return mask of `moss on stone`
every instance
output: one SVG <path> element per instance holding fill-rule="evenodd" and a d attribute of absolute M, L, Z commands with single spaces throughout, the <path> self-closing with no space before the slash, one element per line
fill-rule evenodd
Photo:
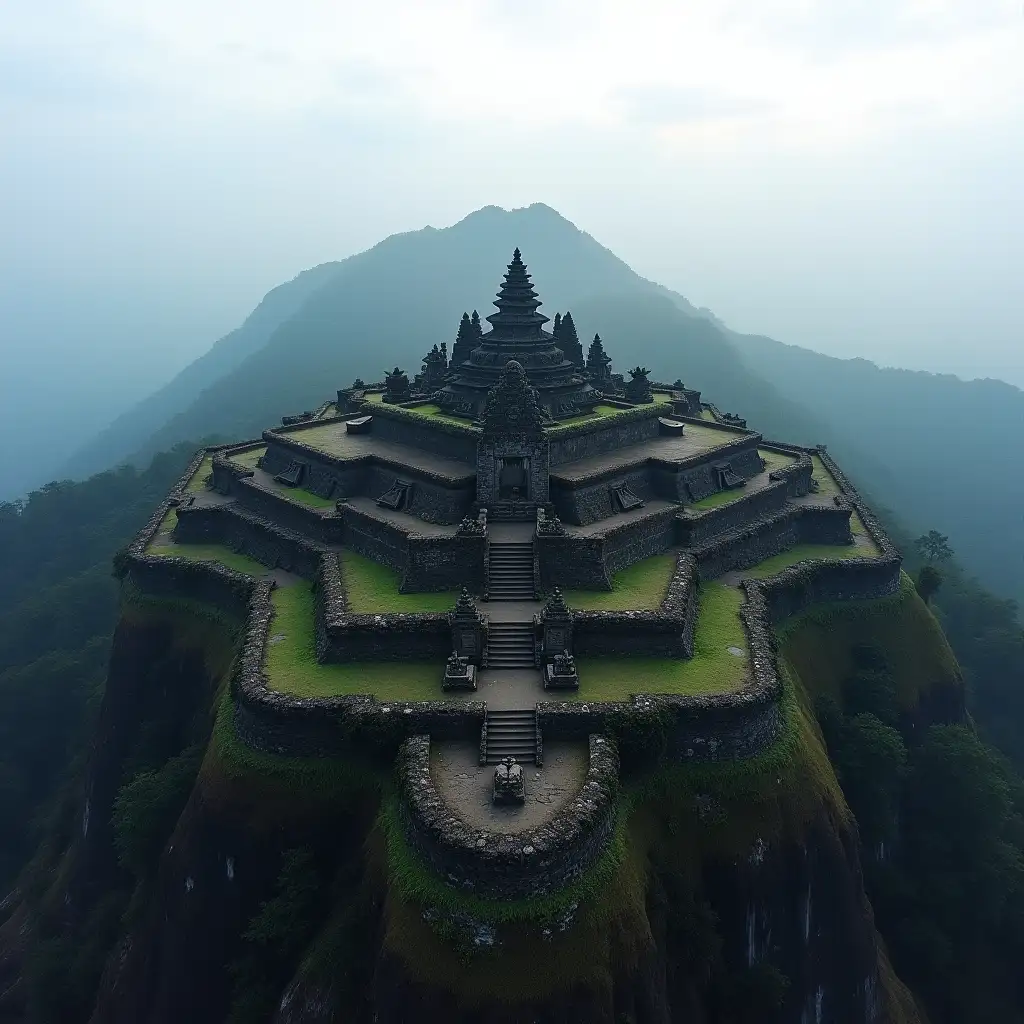
<path fill-rule="evenodd" d="M 829 499 L 843 494 L 842 488 L 817 454 L 811 456 L 813 466 L 812 477 L 818 484 L 817 495 Z"/>
<path fill-rule="evenodd" d="M 317 661 L 314 625 L 314 597 L 309 583 L 301 582 L 290 586 L 275 588 L 271 596 L 275 615 L 271 625 L 265 663 L 269 686 L 273 689 L 302 697 L 323 697 L 350 694 L 370 694 L 384 700 L 427 700 L 440 698 L 443 666 L 435 662 L 383 661 L 322 664 Z"/>
<path fill-rule="evenodd" d="M 186 493 L 192 494 L 196 494 L 204 492 L 207 486 L 206 482 L 212 471 L 212 463 L 213 459 L 212 455 L 207 455 L 202 460 L 199 466 L 188 482 L 185 488 Z"/>
<path fill-rule="evenodd" d="M 687 507 L 692 510 L 701 511 L 731 503 L 736 500 L 745 496 L 749 493 L 746 488 L 731 489 L 721 490 L 689 504 Z"/>
<path fill-rule="evenodd" d="M 922 693 L 934 686 L 955 687 L 962 685 L 959 667 L 939 624 L 917 593 L 912 580 L 904 572 L 898 593 L 883 599 L 818 605 L 787 623 L 780 630 L 781 648 L 785 657 L 803 679 L 813 680 L 817 690 L 841 700 L 842 682 L 855 671 L 852 652 L 856 645 L 867 645 L 877 649 L 891 668 L 902 706 L 909 708 L 914 706 Z"/>
<path fill-rule="evenodd" d="M 741 570 L 739 575 L 749 578 L 764 579 L 777 574 L 784 569 L 803 561 L 878 557 L 880 553 L 878 549 L 870 539 L 865 537 L 862 542 L 846 545 L 797 544 L 788 550 L 770 558 L 749 569 Z"/>
<path fill-rule="evenodd" d="M 737 690 L 748 674 L 748 653 L 745 634 L 738 614 L 744 597 L 737 589 L 711 581 L 700 586 L 698 618 L 694 636 L 694 656 L 690 659 L 606 657 L 596 658 L 576 658 L 581 681 L 579 691 L 564 698 L 578 702 L 625 700 L 633 693 L 676 694 L 700 694 Z"/>
<path fill-rule="evenodd" d="M 263 445 L 258 447 L 230 454 L 226 457 L 231 462 L 249 469 L 255 469 L 259 460 L 267 452 L 267 446 Z"/>
<path fill-rule="evenodd" d="M 346 593 L 348 610 L 354 613 L 402 613 L 447 612 L 452 608 L 458 595 L 452 592 L 401 593 L 398 573 L 350 550 L 341 551 L 340 562 Z"/>
<path fill-rule="evenodd" d="M 564 595 L 570 607 L 582 610 L 624 610 L 657 609 L 665 598 L 676 561 L 676 554 L 666 553 L 644 559 L 615 574 L 612 578 L 612 591 L 567 590 Z"/>
<path fill-rule="evenodd" d="M 770 472 L 785 468 L 797 461 L 797 456 L 792 455 L 767 449 L 759 449 L 759 454 L 765 464 L 765 471 Z"/>
<path fill-rule="evenodd" d="M 146 555 L 158 557 L 178 557 L 201 562 L 212 562 L 255 577 L 263 577 L 269 573 L 270 569 L 251 557 L 236 552 L 224 545 L 179 543 L 174 540 L 173 533 L 177 517 L 174 509 L 169 509 L 152 540 L 145 550 Z"/>

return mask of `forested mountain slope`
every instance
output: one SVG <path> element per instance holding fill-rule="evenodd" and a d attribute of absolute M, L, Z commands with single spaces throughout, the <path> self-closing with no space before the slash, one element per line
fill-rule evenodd
<path fill-rule="evenodd" d="M 136 454 L 140 443 L 193 401 L 196 396 L 213 381 L 232 371 L 248 356 L 262 348 L 279 325 L 296 314 L 310 295 L 335 275 L 343 263 L 328 263 L 302 272 L 294 279 L 271 290 L 240 326 L 220 339 L 202 356 L 187 366 L 167 384 L 120 416 L 108 427 L 73 455 L 54 475 L 79 479 L 112 466 Z"/>
<path fill-rule="evenodd" d="M 908 521 L 926 523 L 949 535 L 964 562 L 995 590 L 1020 598 L 1024 595 L 1024 394 L 1020 389 L 997 380 L 963 381 L 953 376 L 879 367 L 863 359 L 839 360 L 764 337 L 726 333 L 741 355 L 746 366 L 789 400 L 794 401 L 835 427 L 843 437 L 883 458 L 890 472 L 884 480 L 864 477 L 878 496 Z"/>
<path fill-rule="evenodd" d="M 1008 385 L 877 367 L 863 360 L 840 360 L 759 337 L 737 334 L 678 295 L 639 276 L 615 255 L 545 205 L 510 211 L 489 206 L 442 230 L 430 228 L 390 237 L 366 252 L 312 271 L 281 288 L 273 306 L 222 341 L 163 391 L 120 420 L 67 467 L 77 477 L 132 453 L 139 462 L 187 437 L 213 433 L 234 437 L 254 436 L 285 414 L 313 407 L 355 378 L 381 379 L 387 361 L 413 372 L 430 345 L 454 338 L 461 311 L 477 308 L 484 317 L 513 246 L 523 251 L 548 316 L 571 307 L 583 342 L 600 332 L 621 373 L 640 362 L 661 378 L 679 375 L 727 411 L 739 412 L 766 435 L 830 445 L 863 489 L 917 530 L 935 526 L 948 535 L 969 569 L 1005 596 L 1024 596 L 1024 478 L 1015 463 L 1024 443 L 1024 393 Z"/>

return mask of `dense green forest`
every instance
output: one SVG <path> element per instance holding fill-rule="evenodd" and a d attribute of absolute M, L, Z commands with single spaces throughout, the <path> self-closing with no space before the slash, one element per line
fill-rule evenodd
<path fill-rule="evenodd" d="M 969 684 L 970 708 L 978 727 L 934 727 L 919 735 L 898 716 L 885 662 L 866 647 L 844 688 L 842 705 L 823 702 L 816 711 L 847 799 L 858 820 L 867 890 L 896 970 L 925 1001 L 933 1024 L 1024 1020 L 1019 963 L 1024 951 L 1024 690 L 1024 636 L 1014 603 L 990 596 L 944 556 L 927 591 L 955 649 Z M 49 820 L 65 800 L 73 799 L 103 684 L 117 608 L 117 586 L 110 573 L 111 557 L 148 518 L 154 506 L 182 471 L 196 446 L 185 443 L 158 457 L 142 472 L 128 467 L 100 474 L 82 483 L 56 482 L 31 494 L 24 502 L 0 504 L 0 811 L 5 821 L 22 823 L 0 835 L 0 887 L 8 889 L 47 831 Z M 117 806 L 127 815 L 136 804 L 149 808 L 145 775 L 124 789 Z M 907 551 L 907 568 L 919 575 L 929 556 L 889 524 Z M 122 852 L 128 862 L 139 853 L 127 842 Z M 42 971 L 48 989 L 59 982 Z M 83 999 L 91 981 L 79 979 Z"/>
<path fill-rule="evenodd" d="M 54 482 L 32 493 L 24 502 L 0 503 L 0 815 L 4 821 L 19 824 L 0 833 L 0 889 L 8 886 L 45 831 L 48 806 L 74 773 L 70 769 L 82 757 L 103 688 L 117 611 L 118 587 L 111 574 L 111 557 L 144 523 L 191 458 L 197 445 L 186 443 L 156 457 L 144 472 L 128 466 L 94 476 L 82 483 Z"/>

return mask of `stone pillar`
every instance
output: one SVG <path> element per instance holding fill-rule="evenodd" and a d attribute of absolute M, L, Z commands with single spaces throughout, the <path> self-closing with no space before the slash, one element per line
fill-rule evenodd
<path fill-rule="evenodd" d="M 473 665 L 481 665 L 486 643 L 485 622 L 468 590 L 464 586 L 455 607 L 449 616 L 452 633 L 452 648 L 454 653 L 460 657 L 465 658 Z"/>
<path fill-rule="evenodd" d="M 559 588 L 555 588 L 540 614 L 542 663 L 546 664 L 565 652 L 572 653 L 573 643 L 573 621 L 572 612 L 565 603 Z"/>

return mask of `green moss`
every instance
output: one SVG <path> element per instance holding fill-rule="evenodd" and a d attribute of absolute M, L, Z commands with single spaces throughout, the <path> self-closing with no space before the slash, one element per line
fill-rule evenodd
<path fill-rule="evenodd" d="M 173 532 L 177 519 L 175 510 L 171 509 L 163 519 L 157 532 L 145 550 L 145 554 L 158 557 L 178 557 L 201 562 L 213 562 L 242 573 L 257 577 L 265 576 L 270 570 L 261 563 L 245 555 L 238 553 L 223 545 L 213 544 L 188 544 L 175 542 Z"/>
<path fill-rule="evenodd" d="M 311 508 L 334 510 L 336 503 L 335 499 L 325 498 L 305 489 L 297 487 L 290 487 L 274 482 L 272 485 L 274 492 L 289 500 L 297 502 Z"/>
<path fill-rule="evenodd" d="M 266 452 L 268 446 L 261 446 L 228 455 L 228 460 L 231 462 L 249 469 L 253 469 L 257 468 L 257 462 Z"/>
<path fill-rule="evenodd" d="M 717 422 L 715 418 L 714 413 L 709 409 L 702 409 L 700 418 L 713 423 Z"/>
<path fill-rule="evenodd" d="M 612 591 L 569 590 L 565 592 L 565 600 L 573 608 L 591 610 L 657 609 L 665 597 L 676 562 L 676 555 L 669 553 L 647 558 L 615 574 L 612 579 Z"/>
<path fill-rule="evenodd" d="M 647 872 L 642 845 L 630 834 L 627 803 L 622 802 L 610 844 L 600 859 L 577 881 L 556 894 L 534 900 L 488 901 L 447 885 L 421 863 L 405 842 L 392 806 L 385 808 L 377 833 L 386 869 L 386 950 L 403 960 L 410 975 L 430 986 L 450 991 L 459 1010 L 499 1003 L 512 1006 L 583 988 L 604 988 L 616 971 L 629 971 L 652 942 L 645 907 Z M 473 942 L 474 922 L 492 927 L 498 940 L 492 948 L 482 948 Z M 548 940 L 538 947 L 543 927 L 549 928 Z M 572 920 L 567 929 L 560 921 Z"/>
<path fill-rule="evenodd" d="M 687 508 L 700 511 L 731 503 L 736 500 L 745 496 L 748 492 L 745 487 L 729 490 L 721 490 L 702 499 L 691 503 Z"/>
<path fill-rule="evenodd" d="M 221 780 L 243 781 L 250 785 L 262 787 L 271 786 L 284 787 L 287 799 L 297 801 L 306 799 L 331 800 L 355 787 L 378 792 L 387 786 L 389 773 L 358 759 L 319 757 L 287 757 L 255 750 L 239 738 L 234 725 L 234 712 L 229 690 L 225 685 L 218 701 L 217 715 L 202 772 L 208 777 L 216 775 Z"/>
<path fill-rule="evenodd" d="M 447 414 L 437 405 L 433 403 L 424 403 L 424 404 L 407 407 L 403 407 L 404 411 L 437 420 L 454 424 L 463 427 L 471 426 L 471 421 L 467 418 L 462 418 Z"/>
<path fill-rule="evenodd" d="M 790 466 L 797 461 L 797 457 L 780 452 L 767 449 L 759 449 L 759 454 L 764 462 L 766 472 L 770 472 Z"/>
<path fill-rule="evenodd" d="M 902 706 L 912 708 L 921 694 L 933 686 L 960 687 L 961 683 L 959 667 L 939 624 L 917 593 L 912 580 L 903 573 L 898 592 L 890 597 L 872 601 L 856 601 L 819 605 L 788 622 L 780 630 L 783 654 L 803 679 L 813 680 L 816 689 L 840 701 L 843 681 L 855 671 L 851 650 L 861 644 L 877 648 L 890 666 Z"/>
<path fill-rule="evenodd" d="M 581 683 L 579 691 L 565 698 L 574 701 L 625 700 L 633 693 L 678 694 L 696 694 L 728 691 L 739 687 L 747 676 L 748 664 L 745 634 L 738 615 L 744 597 L 739 591 L 719 583 L 706 583 L 701 586 L 699 613 L 694 636 L 694 657 L 689 659 L 651 658 L 577 658 Z M 729 647 L 738 649 L 742 654 L 730 654 Z"/>
<path fill-rule="evenodd" d="M 188 494 L 198 494 L 206 491 L 206 482 L 212 471 L 212 464 L 213 458 L 211 454 L 204 457 L 199 466 L 188 482 L 185 489 Z"/>
<path fill-rule="evenodd" d="M 800 678 L 783 662 L 782 734 L 768 749 L 750 758 L 665 765 L 631 785 L 631 795 L 638 817 L 645 820 L 654 858 L 683 874 L 696 873 L 707 859 L 745 857 L 758 842 L 801 841 L 810 822 L 823 813 L 831 816 L 838 827 L 851 821 L 849 812 L 810 705 L 812 701 Z"/>
<path fill-rule="evenodd" d="M 398 796 L 383 801 L 379 823 L 386 840 L 389 878 L 405 899 L 448 911 L 468 913 L 477 919 L 496 923 L 516 921 L 551 921 L 581 900 L 593 900 L 624 859 L 626 847 L 625 826 L 625 805 L 620 805 L 616 827 L 605 851 L 597 862 L 577 881 L 554 893 L 534 899 L 502 900 L 485 898 L 449 885 L 425 864 L 406 842 L 400 819 Z"/>
<path fill-rule="evenodd" d="M 340 562 L 349 610 L 355 613 L 401 613 L 446 612 L 452 608 L 458 595 L 451 592 L 400 593 L 400 578 L 396 572 L 348 549 L 341 553 Z"/>
<path fill-rule="evenodd" d="M 321 697 L 351 694 L 371 694 L 383 700 L 427 700 L 440 698 L 442 666 L 433 662 L 352 662 L 340 664 L 322 664 L 317 661 L 314 625 L 314 599 L 311 587 L 305 582 L 286 587 L 277 587 L 272 594 L 274 614 L 266 658 L 267 682 L 272 689 L 302 697 Z"/>
<path fill-rule="evenodd" d="M 818 484 L 817 495 L 828 499 L 844 494 L 837 480 L 825 466 L 819 455 L 811 455 L 813 467 L 812 477 Z"/>
<path fill-rule="evenodd" d="M 870 540 L 867 544 L 835 545 L 799 544 L 788 550 L 770 558 L 749 569 L 740 571 L 742 576 L 750 578 L 763 579 L 777 574 L 783 570 L 802 561 L 815 560 L 828 560 L 873 557 L 878 557 L 879 551 Z"/>

